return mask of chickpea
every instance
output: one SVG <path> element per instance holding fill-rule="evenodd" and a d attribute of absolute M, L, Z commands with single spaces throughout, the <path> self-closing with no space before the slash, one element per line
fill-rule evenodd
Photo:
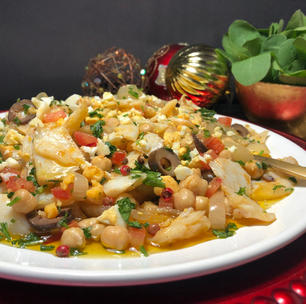
<path fill-rule="evenodd" d="M 83 249 L 85 247 L 86 243 L 86 239 L 84 233 L 82 229 L 77 227 L 74 227 L 67 229 L 64 231 L 60 241 L 61 246 L 62 245 L 66 245 L 71 248 L 79 249 Z"/>
<path fill-rule="evenodd" d="M 94 224 L 91 229 L 90 232 L 92 236 L 93 239 L 97 241 L 100 239 L 100 235 L 101 235 L 106 226 L 102 224 L 98 223 L 99 224 Z"/>
<path fill-rule="evenodd" d="M 99 223 L 99 221 L 95 218 L 87 218 L 89 219 L 85 219 L 79 222 L 78 225 L 82 228 L 87 228 L 94 225 Z"/>
<path fill-rule="evenodd" d="M 209 208 L 209 198 L 208 198 L 204 196 L 196 196 L 195 209 L 197 211 L 201 210 L 203 211 L 207 211 L 207 215 L 208 214 Z"/>
<path fill-rule="evenodd" d="M 123 250 L 127 248 L 129 243 L 129 233 L 127 229 L 125 227 L 121 226 L 107 226 L 102 232 L 100 236 L 100 240 L 102 244 L 103 245 L 108 248 L 110 248 L 118 250 Z"/>
<path fill-rule="evenodd" d="M 179 187 L 181 189 L 185 188 L 191 191 L 192 191 L 195 196 L 203 196 L 206 194 L 208 185 L 208 182 L 197 175 L 195 174 L 194 174 L 187 177 L 182 181 L 180 182 Z"/>
<path fill-rule="evenodd" d="M 99 168 L 104 171 L 110 172 L 112 167 L 112 161 L 108 158 L 102 155 L 92 157 L 91 164 Z"/>
<path fill-rule="evenodd" d="M 142 124 L 139 128 L 139 131 L 140 133 L 145 132 L 143 133 L 153 132 L 153 128 L 152 125 L 145 123 L 146 124 Z"/>
<path fill-rule="evenodd" d="M 258 162 L 254 160 L 253 160 L 246 163 L 245 164 L 244 168 L 246 171 L 251 177 L 251 179 L 257 179 L 261 177 L 264 173 L 264 171 L 262 167 L 261 163 Z"/>
<path fill-rule="evenodd" d="M 193 174 L 198 175 L 200 178 L 201 176 L 201 172 L 200 168 L 191 168 L 191 169 L 193 172 Z"/>
<path fill-rule="evenodd" d="M 186 208 L 193 207 L 191 208 L 195 208 L 195 197 L 192 191 L 191 191 L 187 189 L 181 189 L 178 193 L 174 194 L 173 199 L 174 197 L 174 208 L 178 210 L 182 211 Z"/>
<path fill-rule="evenodd" d="M 25 214 L 30 212 L 34 210 L 37 204 L 37 202 L 34 196 L 28 191 L 24 189 L 20 189 L 16 191 L 12 198 L 12 200 L 13 200 L 18 197 L 20 197 L 20 201 L 19 199 L 14 205 L 13 203 L 12 209 L 17 212 Z"/>
<path fill-rule="evenodd" d="M 230 150 L 226 149 L 222 150 L 219 154 L 220 159 L 221 158 L 233 160 L 233 156 Z"/>

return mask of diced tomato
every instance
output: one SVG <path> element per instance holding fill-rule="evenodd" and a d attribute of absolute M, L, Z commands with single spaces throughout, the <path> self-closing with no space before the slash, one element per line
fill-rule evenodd
<path fill-rule="evenodd" d="M 98 141 L 99 140 L 95 137 L 91 135 L 81 132 L 76 131 L 74 134 L 74 136 L 77 142 L 80 146 L 84 146 L 95 147 L 97 145 Z"/>
<path fill-rule="evenodd" d="M 159 207 L 162 208 L 166 208 L 173 209 L 174 207 L 173 197 L 172 199 L 167 201 L 165 200 L 161 197 L 160 196 L 159 203 Z"/>
<path fill-rule="evenodd" d="M 68 116 L 67 115 L 64 111 L 65 110 L 58 110 L 58 111 L 45 114 L 43 117 L 43 121 L 44 123 L 57 122 L 60 118 L 64 118 Z"/>
<path fill-rule="evenodd" d="M 112 163 L 117 165 L 122 164 L 122 161 L 125 157 L 126 159 L 126 154 L 125 152 L 117 151 L 116 151 L 111 158 Z"/>
<path fill-rule="evenodd" d="M 81 227 L 77 224 L 79 223 L 74 220 L 72 220 L 72 221 L 68 223 L 69 228 L 76 227 Z M 61 231 L 63 232 L 68 228 L 65 227 L 61 227 Z"/>
<path fill-rule="evenodd" d="M 219 117 L 218 120 L 218 122 L 225 126 L 229 126 L 227 127 L 231 126 L 232 122 L 232 118 L 228 117 Z"/>
<path fill-rule="evenodd" d="M 58 233 L 52 235 L 46 239 L 46 240 L 43 244 L 45 245 L 50 244 L 52 243 L 60 240 L 63 233 L 61 232 L 63 231 L 61 231 L 57 232 Z"/>
<path fill-rule="evenodd" d="M 219 138 L 215 137 L 204 138 L 204 144 L 208 149 L 212 149 L 213 150 L 218 154 L 223 150 L 224 150 L 225 146 Z"/>
<path fill-rule="evenodd" d="M 218 156 L 214 150 L 209 150 L 204 154 L 201 156 L 205 155 L 209 155 L 211 158 L 212 159 L 208 159 L 206 164 L 204 161 L 201 161 L 201 163 L 203 167 L 203 168 L 200 169 L 203 170 L 209 170 L 210 168 L 209 162 L 212 160 L 216 159 Z"/>
<path fill-rule="evenodd" d="M 205 196 L 209 198 L 210 197 L 218 190 L 221 185 L 222 181 L 222 179 L 217 177 L 214 177 L 211 181 L 208 186 L 208 189 L 205 195 Z"/>
<path fill-rule="evenodd" d="M 72 198 L 72 190 L 74 186 L 74 184 L 69 184 L 66 190 L 64 190 L 60 187 L 55 187 L 51 189 L 51 191 L 55 198 L 59 199 L 60 200 L 68 200 Z"/>
<path fill-rule="evenodd" d="M 16 191 L 20 189 L 24 189 L 29 191 L 30 192 L 34 192 L 36 188 L 35 187 L 32 181 L 27 181 L 25 178 L 14 176 L 10 178 L 9 179 L 6 183 L 7 188 L 10 189 L 15 192 Z"/>
<path fill-rule="evenodd" d="M 133 227 L 129 227 L 130 237 L 130 247 L 134 247 L 137 249 L 139 249 L 140 246 L 144 244 L 144 242 L 146 234 L 146 230 L 143 226 L 142 229 L 135 228 Z"/>

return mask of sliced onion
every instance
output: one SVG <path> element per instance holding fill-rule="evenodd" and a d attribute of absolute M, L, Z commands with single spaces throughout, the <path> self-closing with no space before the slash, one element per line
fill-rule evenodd
<path fill-rule="evenodd" d="M 88 180 L 82 175 L 78 173 L 75 173 L 75 175 L 74 186 L 72 195 L 74 200 L 79 201 L 84 201 L 86 196 L 86 193 L 89 187 L 88 182 Z"/>
<path fill-rule="evenodd" d="M 212 228 L 217 229 L 225 229 L 226 216 L 225 209 L 225 196 L 223 191 L 222 190 L 218 190 L 210 197 L 209 206 L 209 219 L 211 223 Z"/>
<path fill-rule="evenodd" d="M 269 154 L 270 152 L 268 148 L 265 143 L 250 143 L 247 147 L 248 150 L 253 151 L 260 153 L 262 152 L 264 154 Z"/>
<path fill-rule="evenodd" d="M 109 209 L 111 206 L 98 205 L 94 205 L 83 203 L 80 205 L 82 210 L 85 214 L 86 216 L 91 217 L 97 217 L 101 215 L 104 211 Z"/>

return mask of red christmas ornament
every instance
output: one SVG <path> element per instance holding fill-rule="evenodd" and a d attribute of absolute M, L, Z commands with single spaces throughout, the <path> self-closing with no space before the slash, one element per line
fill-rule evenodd
<path fill-rule="evenodd" d="M 217 53 L 214 48 L 202 44 L 192 45 L 177 44 L 163 47 L 154 54 L 149 60 L 147 64 L 147 70 L 150 86 L 150 93 L 164 100 L 178 99 L 183 95 L 197 105 L 201 107 L 208 107 L 219 100 L 219 98 L 225 94 L 229 86 L 229 68 L 226 59 Z"/>
<path fill-rule="evenodd" d="M 176 44 L 172 44 L 166 45 L 161 48 L 154 53 L 150 58 L 147 63 L 146 68 L 146 72 L 149 79 L 149 94 L 154 95 L 163 100 L 172 100 L 173 98 L 169 93 L 166 86 L 166 81 L 165 77 L 166 73 L 166 69 L 171 59 L 176 52 L 181 49 L 188 45 L 185 43 L 180 43 Z"/>

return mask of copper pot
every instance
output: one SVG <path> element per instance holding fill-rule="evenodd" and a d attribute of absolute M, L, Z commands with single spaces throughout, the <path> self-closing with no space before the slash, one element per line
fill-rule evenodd
<path fill-rule="evenodd" d="M 249 86 L 244 86 L 236 81 L 236 87 L 237 97 L 247 118 L 252 122 L 280 130 L 297 136 L 306 140 L 306 87 L 258 82 Z"/>

